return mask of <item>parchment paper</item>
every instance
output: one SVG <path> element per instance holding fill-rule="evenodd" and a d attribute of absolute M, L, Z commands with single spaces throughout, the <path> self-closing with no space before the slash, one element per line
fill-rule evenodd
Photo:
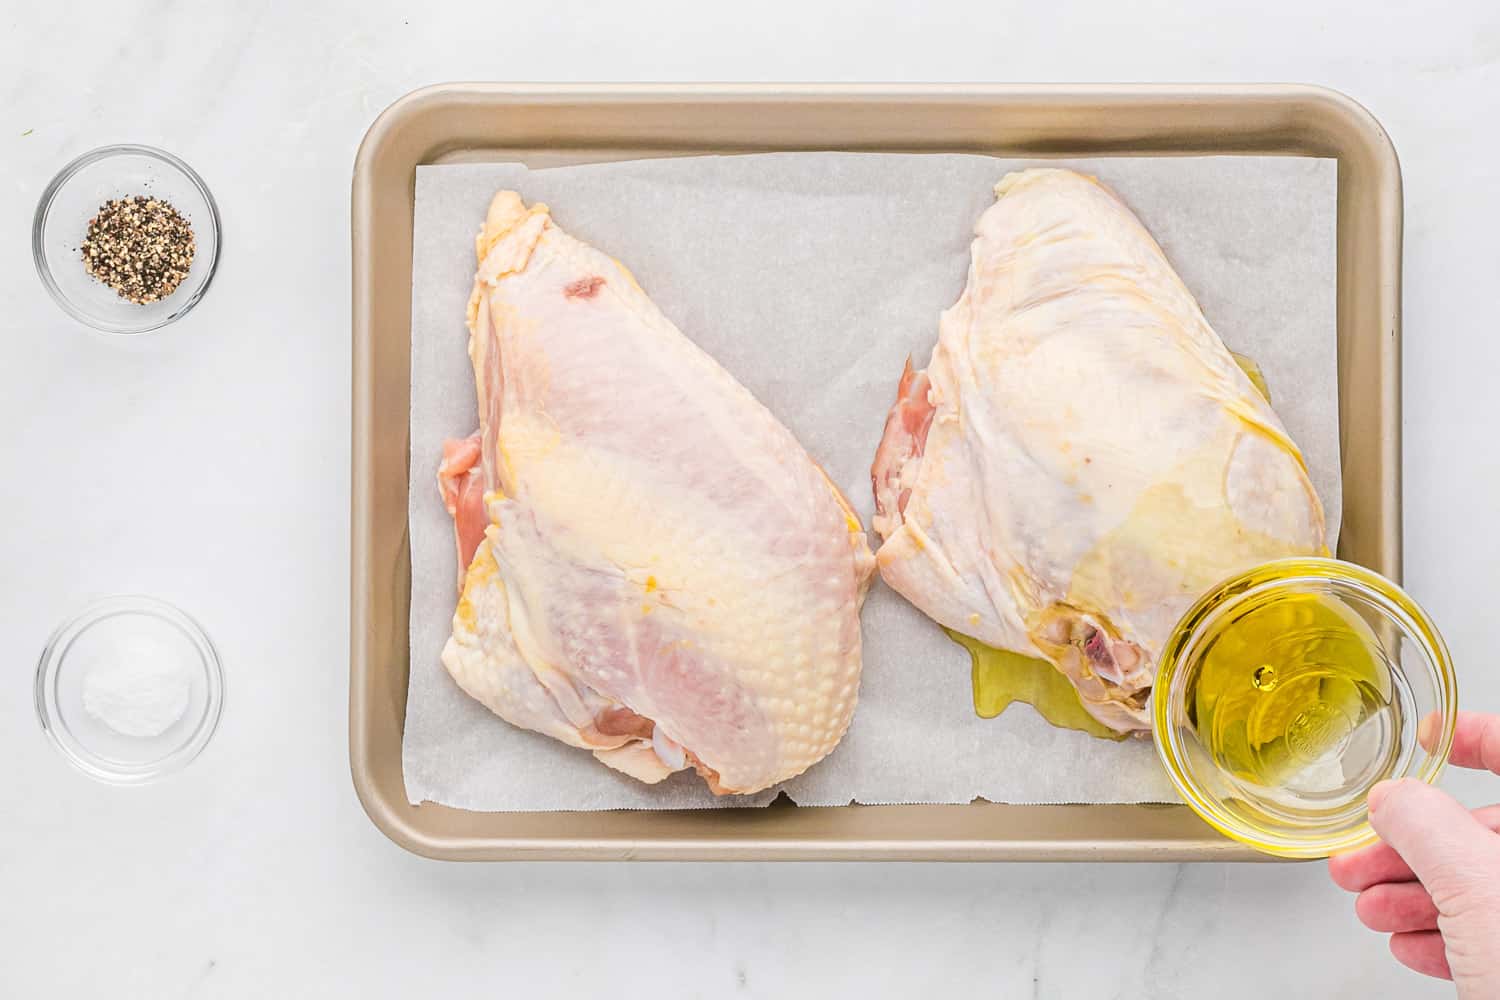
<path fill-rule="evenodd" d="M 936 338 L 938 313 L 955 301 L 964 286 L 972 228 L 1006 171 L 1036 164 L 977 155 L 785 154 L 652 160 L 531 170 L 514 164 L 421 167 L 417 174 L 413 277 L 410 534 L 412 559 L 411 668 L 403 757 L 407 796 L 473 810 L 571 810 L 759 805 L 775 794 L 716 800 L 690 772 L 651 788 L 614 773 L 586 753 L 511 727 L 461 692 L 439 663 L 456 599 L 454 542 L 433 479 L 444 437 L 468 434 L 477 424 L 473 377 L 466 353 L 465 308 L 475 266 L 472 243 L 493 192 L 506 186 L 550 205 L 558 225 L 625 262 L 669 318 L 758 396 L 793 431 L 851 499 L 868 526 L 873 507 L 868 472 L 905 358 L 924 366 Z M 1117 191 L 1152 231 L 1228 346 L 1259 361 L 1276 408 L 1303 451 L 1335 531 L 1340 511 L 1335 340 L 1335 161 L 1300 158 L 1211 157 L 1074 160 L 1061 162 L 1098 176 Z M 783 788 L 799 804 L 1001 801 L 1019 803 L 1173 801 L 1149 741 L 1110 742 L 1050 726 L 1025 704 L 985 721 L 972 710 L 968 656 L 930 621 L 877 580 L 864 610 L 864 671 L 860 701 L 850 732 L 831 756 Z"/>

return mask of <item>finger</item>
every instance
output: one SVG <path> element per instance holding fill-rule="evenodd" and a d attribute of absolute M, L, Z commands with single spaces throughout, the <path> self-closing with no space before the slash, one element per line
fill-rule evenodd
<path fill-rule="evenodd" d="M 1434 930 L 1438 927 L 1438 911 L 1430 896 L 1419 881 L 1377 884 L 1359 894 L 1355 904 L 1356 915 L 1368 929 L 1383 933 L 1395 933 Z"/>
<path fill-rule="evenodd" d="M 1408 865 L 1390 845 L 1380 842 L 1329 859 L 1329 872 L 1334 883 L 1345 890 L 1358 893 L 1380 883 L 1414 881 L 1416 876 Z M 1473 815 L 1480 824 L 1495 832 L 1500 832 L 1500 806 L 1489 806 L 1474 811 Z"/>
<path fill-rule="evenodd" d="M 1456 722 L 1453 743 L 1449 759 L 1454 766 L 1487 770 L 1500 775 L 1500 716 L 1473 712 L 1458 712 Z M 1435 712 L 1423 718 L 1418 728 L 1418 740 L 1424 748 L 1431 751 L 1440 731 L 1441 717 Z"/>
<path fill-rule="evenodd" d="M 1397 852 L 1425 886 L 1441 910 L 1445 902 L 1461 896 L 1473 870 L 1500 864 L 1500 840 L 1451 796 L 1415 778 L 1378 783 L 1369 793 L 1369 822 L 1376 833 Z"/>
<path fill-rule="evenodd" d="M 1432 977 L 1452 980 L 1452 975 L 1445 952 L 1443 939 L 1439 932 L 1433 930 L 1393 934 L 1389 942 L 1390 951 L 1400 963 L 1415 971 Z"/>

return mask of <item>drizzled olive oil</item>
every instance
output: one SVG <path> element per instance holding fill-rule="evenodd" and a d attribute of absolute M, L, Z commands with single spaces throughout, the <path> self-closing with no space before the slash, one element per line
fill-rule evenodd
<path fill-rule="evenodd" d="M 1399 712 L 1381 642 L 1367 622 L 1346 604 L 1319 593 L 1282 593 L 1269 600 L 1246 602 L 1205 637 L 1196 667 L 1187 674 L 1184 700 L 1188 721 L 1216 766 L 1243 781 L 1269 788 L 1304 782 L 1297 776 L 1311 769 L 1339 767 L 1339 757 L 1368 720 Z"/>
<path fill-rule="evenodd" d="M 1121 741 L 1126 735 L 1107 728 L 1086 711 L 1072 685 L 1052 664 L 1044 660 L 990 647 L 968 636 L 945 628 L 950 638 L 970 652 L 972 664 L 972 688 L 975 713 L 984 719 L 996 717 L 1015 701 L 1029 704 L 1052 725 L 1082 731 L 1101 738 Z"/>
<path fill-rule="evenodd" d="M 1271 402 L 1271 397 L 1268 385 L 1263 372 L 1259 365 L 1249 356 L 1230 350 L 1230 355 L 1237 365 L 1245 374 L 1253 386 L 1267 402 Z"/>

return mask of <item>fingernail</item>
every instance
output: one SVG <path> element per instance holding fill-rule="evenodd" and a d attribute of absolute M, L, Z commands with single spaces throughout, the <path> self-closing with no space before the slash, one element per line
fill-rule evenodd
<path fill-rule="evenodd" d="M 1396 783 L 1396 780 L 1384 780 L 1373 786 L 1368 793 L 1367 800 L 1369 813 L 1373 815 L 1379 807 L 1380 803 L 1384 800 Z"/>
<path fill-rule="evenodd" d="M 1426 749 L 1431 750 L 1437 737 L 1440 720 L 1438 714 L 1434 712 L 1423 717 L 1418 726 L 1417 735 L 1419 744 Z"/>

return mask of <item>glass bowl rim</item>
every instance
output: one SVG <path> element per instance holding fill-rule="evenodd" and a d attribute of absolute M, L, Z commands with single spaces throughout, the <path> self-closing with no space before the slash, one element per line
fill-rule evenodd
<path fill-rule="evenodd" d="M 62 167 L 43 190 L 33 216 L 31 239 L 33 262 L 41 281 L 56 304 L 72 318 L 98 331 L 113 335 L 135 335 L 159 330 L 186 316 L 203 297 L 216 275 L 221 239 L 221 220 L 215 199 L 200 175 L 182 159 L 163 149 L 141 144 L 113 144 L 95 148 L 79 155 Z M 137 155 L 160 161 L 181 173 L 199 193 L 208 209 L 207 232 L 212 239 L 199 241 L 201 253 L 207 243 L 206 272 L 202 281 L 178 310 L 148 324 L 124 324 L 110 322 L 81 309 L 63 292 L 48 263 L 44 246 L 47 221 L 56 196 L 71 179 L 86 167 L 101 161 L 124 155 Z"/>
<path fill-rule="evenodd" d="M 1315 839 L 1269 837 L 1244 827 L 1194 780 L 1184 762 L 1176 727 L 1171 724 L 1172 686 L 1179 674 L 1185 649 L 1213 613 L 1269 591 L 1299 585 L 1335 583 L 1355 589 L 1376 604 L 1422 644 L 1438 697 L 1442 728 L 1432 752 L 1427 755 L 1418 771 L 1410 776 L 1431 784 L 1439 779 L 1450 754 L 1457 717 L 1456 678 L 1448 648 L 1428 613 L 1396 583 L 1362 566 L 1330 557 L 1293 557 L 1264 563 L 1232 576 L 1208 590 L 1181 616 L 1159 660 L 1153 699 L 1153 740 L 1159 757 L 1176 791 L 1195 814 L 1223 835 L 1264 852 L 1288 858 L 1318 858 L 1360 847 L 1377 839 L 1367 820 L 1339 835 Z M 1234 589 L 1269 571 L 1273 577 L 1256 586 Z M 1416 628 L 1408 629 L 1403 618 Z"/>
<path fill-rule="evenodd" d="M 38 659 L 34 680 L 34 705 L 40 725 L 49 742 L 73 767 L 96 780 L 115 785 L 142 785 L 181 770 L 201 753 L 216 731 L 223 710 L 224 682 L 222 663 L 213 642 L 201 625 L 183 610 L 162 599 L 142 594 L 117 594 L 95 600 L 67 617 L 52 631 Z M 179 745 L 161 757 L 146 764 L 122 768 L 88 751 L 51 711 L 49 693 L 68 646 L 84 630 L 105 619 L 124 613 L 142 614 L 164 620 L 181 629 L 200 654 L 206 690 L 205 706 L 191 734 Z"/>

